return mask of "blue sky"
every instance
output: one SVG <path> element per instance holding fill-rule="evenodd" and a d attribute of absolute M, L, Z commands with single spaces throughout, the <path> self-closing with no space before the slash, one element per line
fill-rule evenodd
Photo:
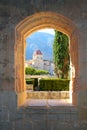
<path fill-rule="evenodd" d="M 48 33 L 54 35 L 55 34 L 54 29 L 53 29 L 45 28 L 47 29 L 42 29 L 36 32 L 43 32 Z"/>

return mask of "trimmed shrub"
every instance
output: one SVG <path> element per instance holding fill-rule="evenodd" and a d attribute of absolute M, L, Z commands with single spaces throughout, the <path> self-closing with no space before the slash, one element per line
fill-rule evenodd
<path fill-rule="evenodd" d="M 45 70 L 36 70 L 36 73 L 34 74 L 39 75 L 44 75 L 45 73 L 45 75 L 49 74 L 49 72 Z"/>
<path fill-rule="evenodd" d="M 41 79 L 39 82 L 40 85 L 39 88 L 40 91 L 69 91 L 69 81 L 71 80 L 63 79 Z"/>
<path fill-rule="evenodd" d="M 28 75 L 44 75 L 45 73 L 45 75 L 49 74 L 49 72 L 45 70 L 38 70 L 34 68 L 29 66 L 30 67 L 26 67 L 25 70 L 25 74 Z"/>
<path fill-rule="evenodd" d="M 34 84 L 34 79 L 28 78 L 26 80 L 26 84 Z"/>
<path fill-rule="evenodd" d="M 38 78 L 27 78 L 26 80 L 26 84 L 33 84 L 33 85 L 34 91 L 37 86 L 38 88 Z"/>

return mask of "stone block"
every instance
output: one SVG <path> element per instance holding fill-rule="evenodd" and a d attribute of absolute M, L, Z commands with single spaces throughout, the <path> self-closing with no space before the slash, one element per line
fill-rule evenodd
<path fill-rule="evenodd" d="M 27 83 L 26 85 L 26 89 L 29 91 L 33 91 L 33 84 L 28 85 Z"/>
<path fill-rule="evenodd" d="M 33 129 L 36 130 L 48 130 L 47 124 L 47 120 L 38 120 L 40 121 L 33 122 Z"/>
<path fill-rule="evenodd" d="M 60 91 L 62 92 L 56 91 L 57 92 L 53 91 L 35 91 L 37 92 L 33 91 L 31 91 L 29 92 L 28 90 L 27 94 L 27 98 L 32 99 L 69 99 L 69 91 Z"/>
<path fill-rule="evenodd" d="M 12 130 L 13 128 L 12 127 L 12 123 L 8 122 L 0 122 L 0 130 Z"/>
<path fill-rule="evenodd" d="M 10 110 L 8 111 L 12 111 L 16 110 L 17 106 L 17 97 L 15 92 L 9 91 L 0 91 L 0 106 L 5 107 L 8 109 Z"/>
<path fill-rule="evenodd" d="M 79 110 L 79 120 L 83 121 L 87 121 L 87 108 L 83 107 L 79 108 L 78 112 Z"/>
<path fill-rule="evenodd" d="M 33 125 L 32 127 L 33 124 L 34 123 L 26 120 L 19 120 L 21 121 L 14 122 L 14 130 L 33 130 Z"/>
<path fill-rule="evenodd" d="M 9 121 L 9 117 L 10 115 L 9 111 L 6 107 L 2 107 L 2 110 L 0 110 L 0 121 L 3 121 L 1 122 L 5 121 Z"/>
<path fill-rule="evenodd" d="M 78 94 L 78 104 L 76 104 L 80 107 L 87 107 L 87 91 L 80 91 Z"/>

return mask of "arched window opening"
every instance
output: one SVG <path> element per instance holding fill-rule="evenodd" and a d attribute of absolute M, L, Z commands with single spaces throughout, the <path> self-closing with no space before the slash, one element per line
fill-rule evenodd
<path fill-rule="evenodd" d="M 16 30 L 15 54 L 15 89 L 17 93 L 18 99 L 18 106 L 22 105 L 25 102 L 26 98 L 26 91 L 25 74 L 25 54 L 26 42 L 26 38 L 33 33 L 38 30 L 48 28 L 52 28 L 61 32 L 65 34 L 69 37 L 70 43 L 69 47 L 70 55 L 70 65 L 71 69 L 70 80 L 70 99 L 73 104 L 77 104 L 77 99 L 78 81 L 77 83 L 78 77 L 78 45 L 77 47 L 78 41 L 78 37 L 77 30 L 74 24 L 70 20 L 63 16 L 52 12 L 40 12 L 42 13 L 38 13 L 26 18 L 27 19 L 25 19 L 17 25 Z"/>

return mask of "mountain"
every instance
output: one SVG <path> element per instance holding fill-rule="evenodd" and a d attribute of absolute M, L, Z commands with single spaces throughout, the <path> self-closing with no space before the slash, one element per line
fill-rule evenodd
<path fill-rule="evenodd" d="M 44 59 L 48 60 L 52 60 L 53 58 L 52 47 L 54 39 L 54 35 L 48 33 L 42 32 L 36 32 L 34 33 L 27 38 L 26 41 L 27 45 L 26 46 L 26 60 L 32 59 L 33 53 L 34 51 L 38 49 L 43 53 Z"/>

